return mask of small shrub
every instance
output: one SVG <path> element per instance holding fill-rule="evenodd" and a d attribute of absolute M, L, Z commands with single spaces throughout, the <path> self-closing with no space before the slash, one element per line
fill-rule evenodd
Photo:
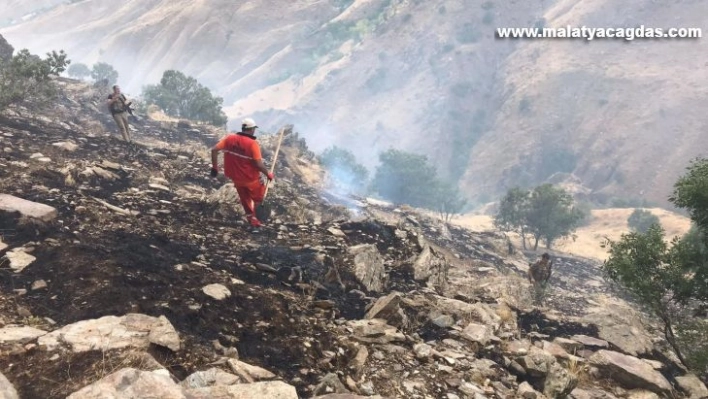
<path fill-rule="evenodd" d="M 636 232 L 643 233 L 647 232 L 652 225 L 656 224 L 660 225 L 660 221 L 658 217 L 654 215 L 649 211 L 642 209 L 637 208 L 630 216 L 627 221 L 629 226 L 632 230 Z"/>
<path fill-rule="evenodd" d="M 494 19 L 494 15 L 492 12 L 488 11 L 486 11 L 482 19 L 482 22 L 487 25 L 493 23 Z"/>
<path fill-rule="evenodd" d="M 485 10 L 489 10 L 494 7 L 494 3 L 491 1 L 485 1 L 481 6 L 482 9 Z"/>

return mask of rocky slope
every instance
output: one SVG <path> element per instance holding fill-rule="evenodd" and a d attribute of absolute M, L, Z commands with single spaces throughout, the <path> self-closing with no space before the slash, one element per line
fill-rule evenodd
<path fill-rule="evenodd" d="M 103 0 L 86 0 L 59 7 L 32 19 L 0 30 L 13 43 L 39 53 L 60 47 L 66 49 L 73 60 L 88 63 L 104 60 L 118 69 L 122 86 L 135 96 L 143 84 L 157 82 L 164 69 L 175 68 L 196 77 L 226 99 L 227 112 L 235 121 L 247 114 L 268 122 L 273 130 L 285 122 L 301 126 L 312 149 L 318 152 L 332 143 L 348 147 L 370 168 L 376 165 L 378 152 L 391 146 L 427 154 L 435 160 L 441 172 L 457 179 L 470 197 L 483 203 L 512 185 L 541 183 L 562 171 L 555 179 L 577 183 L 599 203 L 615 197 L 648 200 L 663 206 L 673 183 L 690 159 L 705 152 L 706 146 L 699 133 L 705 129 L 706 118 L 697 105 L 707 96 L 704 88 L 705 40 L 526 40 L 501 40 L 494 37 L 495 27 L 564 26 L 613 27 L 704 27 L 707 3 L 696 0 L 664 3 L 648 0 L 634 0 L 620 4 L 604 0 L 589 3 L 573 0 L 531 2 L 438 0 L 432 1 L 387 0 L 262 2 L 130 0 L 116 3 Z"/>
<path fill-rule="evenodd" d="M 678 365 L 647 318 L 604 283 L 595 264 L 559 255 L 550 293 L 533 296 L 523 277 L 528 260 L 523 254 L 507 255 L 503 238 L 493 233 L 474 233 L 440 223 L 410 210 L 367 199 L 353 199 L 341 207 L 319 184 L 323 176 L 306 144 L 290 126 L 276 169 L 277 180 L 268 195 L 274 209 L 268 227 L 252 232 L 242 220 L 233 189 L 222 179 L 209 178 L 206 148 L 217 140 L 219 131 L 147 120 L 135 124 L 137 145 L 127 145 L 116 139 L 112 122 L 99 109 L 103 95 L 79 83 L 61 79 L 62 98 L 51 111 L 11 110 L 0 116 L 0 252 L 2 267 L 0 314 L 0 392 L 7 398 L 98 398 L 113 397 L 206 398 L 394 398 L 608 398 L 705 397 L 705 385 Z M 260 136 L 266 160 L 272 158 L 276 137 L 271 133 Z"/>

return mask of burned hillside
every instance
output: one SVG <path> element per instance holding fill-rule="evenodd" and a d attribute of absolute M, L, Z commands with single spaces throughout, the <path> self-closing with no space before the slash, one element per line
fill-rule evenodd
<path fill-rule="evenodd" d="M 356 398 L 547 398 L 702 397 L 706 387 L 672 357 L 648 320 L 615 295 L 600 276 L 596 264 L 559 255 L 559 268 L 544 306 L 532 303 L 524 277 L 529 261 L 523 254 L 506 255 L 503 238 L 493 232 L 477 233 L 449 226 L 410 209 L 390 206 L 366 198 L 354 199 L 347 207 L 331 201 L 320 184 L 324 172 L 294 126 L 288 126 L 268 197 L 274 211 L 265 227 L 254 231 L 245 223 L 234 189 L 223 177 L 210 178 L 207 149 L 224 133 L 206 126 L 143 119 L 133 124 L 136 144 L 121 142 L 103 108 L 103 92 L 71 80 L 59 80 L 62 96 L 50 110 L 11 109 L 0 117 L 0 271 L 0 364 L 6 380 L 0 377 L 0 392 L 11 398 L 66 398 L 141 397 L 178 398 Z M 267 165 L 278 141 L 273 131 L 258 134 Z"/>

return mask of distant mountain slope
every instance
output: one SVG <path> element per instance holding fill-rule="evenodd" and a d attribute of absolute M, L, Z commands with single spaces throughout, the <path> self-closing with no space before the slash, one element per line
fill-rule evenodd
<path fill-rule="evenodd" d="M 375 167 L 379 151 L 392 147 L 428 154 L 443 174 L 457 180 L 473 201 L 485 202 L 513 185 L 571 181 L 594 199 L 608 201 L 612 198 L 646 199 L 664 206 L 672 184 L 691 158 L 706 152 L 708 145 L 701 137 L 708 118 L 702 110 L 706 95 L 706 39 L 657 41 L 643 40 L 503 40 L 494 37 L 496 27 L 560 26 L 617 27 L 706 27 L 708 3 L 696 1 L 661 3 L 650 0 L 580 2 L 573 0 L 519 2 L 514 0 L 418 0 L 242 1 L 130 0 L 117 3 L 104 0 L 84 0 L 0 31 L 16 47 L 30 47 L 35 53 L 63 47 L 75 62 L 107 61 L 118 69 L 122 86 L 130 93 L 138 94 L 143 84 L 157 82 L 164 69 L 175 68 L 195 77 L 222 96 L 233 126 L 244 115 L 254 116 L 269 129 L 287 121 L 304 133 L 315 152 L 335 143 L 349 148 L 369 167 Z"/>

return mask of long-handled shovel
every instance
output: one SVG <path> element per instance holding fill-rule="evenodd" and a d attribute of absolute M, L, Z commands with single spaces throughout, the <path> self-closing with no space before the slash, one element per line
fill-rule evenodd
<path fill-rule="evenodd" d="M 270 205 L 266 203 L 265 199 L 268 192 L 268 187 L 270 182 L 268 179 L 265 184 L 265 190 L 263 200 L 256 208 L 256 216 L 259 220 L 264 222 L 267 221 L 271 214 L 271 209 Z M 280 129 L 279 135 L 279 139 L 274 156 L 272 162 L 270 172 L 273 173 L 282 141 L 285 131 L 285 127 Z"/>

